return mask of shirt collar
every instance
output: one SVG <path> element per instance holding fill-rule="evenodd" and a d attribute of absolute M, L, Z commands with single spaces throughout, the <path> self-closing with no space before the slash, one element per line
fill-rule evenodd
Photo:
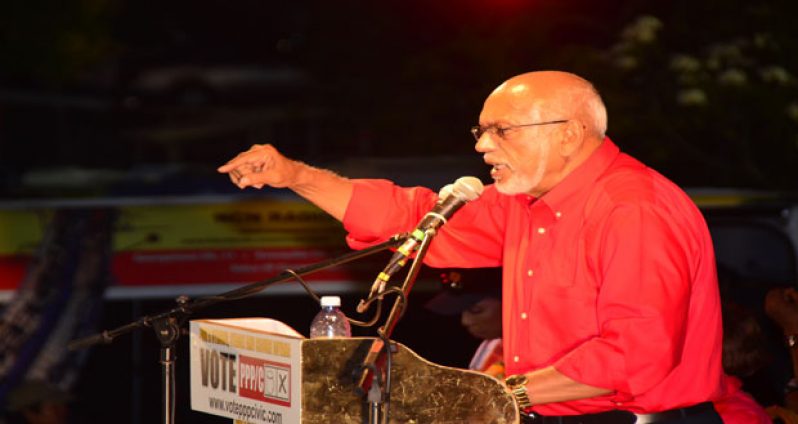
<path fill-rule="evenodd" d="M 619 148 L 607 137 L 605 137 L 599 148 L 594 151 L 587 160 L 574 170 L 552 189 L 538 199 L 546 204 L 554 211 L 560 211 L 579 198 L 578 192 L 590 186 L 610 165 L 616 158 L 620 152 Z M 531 198 L 527 194 L 526 199 Z"/>

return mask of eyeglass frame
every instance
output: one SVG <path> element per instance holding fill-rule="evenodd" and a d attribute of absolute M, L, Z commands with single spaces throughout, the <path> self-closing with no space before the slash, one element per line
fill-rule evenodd
<path fill-rule="evenodd" d="M 505 132 L 514 129 L 524 127 L 558 124 L 569 122 L 571 120 L 565 119 L 567 120 L 555 120 L 536 123 L 513 125 L 502 127 L 494 124 L 484 127 L 480 125 L 473 126 L 469 129 L 472 135 L 478 142 L 484 134 L 492 129 L 497 136 L 502 139 L 505 139 Z"/>

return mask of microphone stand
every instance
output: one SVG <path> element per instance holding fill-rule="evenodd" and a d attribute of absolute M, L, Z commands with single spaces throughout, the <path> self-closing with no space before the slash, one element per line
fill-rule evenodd
<path fill-rule="evenodd" d="M 216 295 L 212 295 L 192 301 L 186 296 L 181 296 L 176 299 L 177 307 L 167 311 L 146 316 L 122 326 L 93 335 L 71 341 L 67 346 L 70 351 L 89 347 L 100 343 L 109 344 L 119 336 L 144 327 L 152 327 L 161 345 L 159 361 L 162 367 L 162 424 L 174 424 L 175 384 L 174 364 L 176 359 L 175 352 L 176 343 L 180 336 L 182 326 L 192 313 L 218 303 L 247 298 L 276 283 L 286 281 L 328 268 L 353 261 L 402 244 L 407 238 L 407 234 L 399 234 L 384 242 L 366 249 L 351 252 L 338 257 L 301 267 L 296 270 L 286 270 L 276 276 Z"/>
<path fill-rule="evenodd" d="M 401 288 L 403 295 L 395 299 L 393 306 L 384 324 L 377 330 L 380 337 L 373 341 L 361 365 L 355 369 L 355 389 L 358 394 L 367 396 L 369 404 L 369 424 L 379 424 L 382 414 L 385 423 L 389 423 L 390 387 L 390 358 L 392 346 L 389 337 L 404 312 L 406 299 L 413 287 L 418 275 L 423 259 L 436 232 L 433 227 L 425 231 L 423 239 Z M 386 355 L 388 359 L 385 374 L 384 387 L 374 387 L 380 385 L 382 372 L 380 368 L 380 364 Z M 383 404 L 388 406 L 383 416 Z"/>

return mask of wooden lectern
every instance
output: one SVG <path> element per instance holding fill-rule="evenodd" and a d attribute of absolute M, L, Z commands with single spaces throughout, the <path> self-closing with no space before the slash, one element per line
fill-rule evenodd
<path fill-rule="evenodd" d="M 306 339 L 284 324 L 268 319 L 227 319 L 191 321 L 191 393 L 192 409 L 251 423 L 270 422 L 314 424 L 321 423 L 364 424 L 368 422 L 369 404 L 358 392 L 354 376 L 372 345 L 374 338 Z M 511 424 L 520 422 L 514 399 L 499 381 L 481 373 L 438 365 L 425 360 L 403 345 L 396 343 L 397 349 L 392 355 L 391 384 L 389 409 L 390 423 L 442 424 L 446 423 Z"/>

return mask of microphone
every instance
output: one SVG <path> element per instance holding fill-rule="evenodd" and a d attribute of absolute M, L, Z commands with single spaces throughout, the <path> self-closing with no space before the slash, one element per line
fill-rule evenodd
<path fill-rule="evenodd" d="M 427 231 L 436 230 L 447 222 L 450 217 L 461 208 L 464 204 L 477 198 L 482 194 L 483 184 L 478 178 L 469 176 L 458 178 L 454 183 L 443 187 L 440 192 L 440 199 L 432 209 L 422 219 L 407 239 L 396 251 L 384 269 L 374 281 L 369 297 L 382 292 L 390 278 L 406 264 L 407 260 L 425 238 Z M 361 313 L 366 309 L 362 300 L 356 309 Z"/>
<path fill-rule="evenodd" d="M 439 201 L 435 204 L 440 204 L 451 195 L 452 192 L 454 187 L 454 183 L 450 183 L 441 188 L 438 193 Z"/>

